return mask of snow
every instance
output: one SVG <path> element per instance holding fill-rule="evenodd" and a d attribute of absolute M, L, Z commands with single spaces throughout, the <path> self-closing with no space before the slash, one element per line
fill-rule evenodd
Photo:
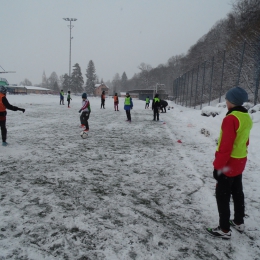
<path fill-rule="evenodd" d="M 215 227 L 218 223 L 218 213 L 214 194 L 215 182 L 212 176 L 214 155 L 221 122 L 227 111 L 224 106 L 214 106 L 210 111 L 218 110 L 219 115 L 206 117 L 201 115 L 201 111 L 176 105 L 173 101 L 168 101 L 170 108 L 166 113 L 161 113 L 159 122 L 152 121 L 152 109 L 145 109 L 145 101 L 133 99 L 132 123 L 128 123 L 123 108 L 123 97 L 119 99 L 119 112 L 113 110 L 113 98 L 106 98 L 105 109 L 100 109 L 100 98 L 90 97 L 92 110 L 89 121 L 90 129 L 87 139 L 82 139 L 78 112 L 81 106 L 81 97 L 72 95 L 71 108 L 59 104 L 59 95 L 7 95 L 10 104 L 27 109 L 25 113 L 8 111 L 7 123 L 9 147 L 0 147 L 1 162 L 0 167 L 0 259 L 136 259 L 144 260 L 159 259 L 260 259 L 260 220 L 259 216 L 260 202 L 259 181 L 260 153 L 260 112 L 249 114 L 255 118 L 250 140 L 248 162 L 243 175 L 243 180 L 247 218 L 245 220 L 246 230 L 243 235 L 232 229 L 232 237 L 230 241 L 213 238 L 205 233 L 205 227 Z M 209 135 L 201 134 L 203 128 Z M 233 218 L 233 202 L 231 202 L 231 210 Z"/>

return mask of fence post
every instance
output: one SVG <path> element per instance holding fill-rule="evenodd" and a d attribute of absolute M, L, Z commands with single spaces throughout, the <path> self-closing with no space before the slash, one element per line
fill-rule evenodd
<path fill-rule="evenodd" d="M 254 99 L 254 105 L 258 104 L 257 103 L 258 95 L 259 84 L 260 70 L 260 41 L 259 41 L 257 46 L 256 63 L 257 63 L 256 66 L 256 80 L 255 84 Z"/>
<path fill-rule="evenodd" d="M 188 76 L 187 85 L 187 89 L 186 94 L 187 92 L 186 97 L 186 102 L 185 106 L 187 107 L 188 95 L 189 79 L 189 75 L 190 73 L 189 72 L 191 71 L 188 71 Z"/>
<path fill-rule="evenodd" d="M 220 90 L 219 103 L 221 102 L 222 89 L 223 83 L 224 68 L 225 64 L 225 56 L 226 50 L 224 50 L 223 57 L 222 70 L 221 81 Z"/>
<path fill-rule="evenodd" d="M 200 104 L 201 102 L 200 106 L 200 109 L 202 109 L 202 103 L 203 93 L 204 87 L 205 77 L 205 73 L 206 61 L 204 62 L 203 73 L 203 79 L 201 91 L 201 97 Z"/>
<path fill-rule="evenodd" d="M 243 61 L 245 49 L 246 41 L 244 41 L 242 52 L 241 57 L 239 69 L 238 74 L 237 82 L 236 86 L 239 86 L 240 78 L 240 76 L 242 68 Z"/>
<path fill-rule="evenodd" d="M 198 65 L 197 76 L 196 85 L 195 98 L 194 109 L 196 109 L 197 95 L 198 84 L 199 72 L 200 65 Z"/>
<path fill-rule="evenodd" d="M 212 64 L 211 77 L 210 90 L 209 97 L 209 101 L 208 105 L 210 105 L 211 98 L 212 86 L 213 78 L 214 64 L 214 55 L 212 59 Z"/>
<path fill-rule="evenodd" d="M 192 70 L 192 76 L 191 85 L 190 98 L 190 108 L 191 106 L 192 92 L 193 82 L 193 80 L 194 68 Z"/>
<path fill-rule="evenodd" d="M 183 95 L 182 102 L 182 106 L 183 106 L 185 98 L 186 86 L 185 88 L 186 84 L 186 72 L 184 75 L 183 91 Z"/>

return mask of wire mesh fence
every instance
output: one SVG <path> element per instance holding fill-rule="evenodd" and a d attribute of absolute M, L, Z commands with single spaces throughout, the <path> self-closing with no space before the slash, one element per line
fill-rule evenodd
<path fill-rule="evenodd" d="M 202 108 L 203 105 L 210 105 L 213 100 L 218 100 L 219 103 L 224 101 L 223 95 L 231 88 L 235 86 L 239 86 L 245 89 L 249 95 L 249 102 L 256 104 L 259 102 L 259 91 L 260 59 L 260 39 L 256 39 L 253 43 L 246 40 L 239 45 L 229 46 L 229 48 L 225 50 L 219 51 L 213 55 L 210 59 L 204 61 L 198 64 L 178 77 L 173 82 L 173 92 L 176 103 L 187 107 Z M 258 41 L 258 45 L 254 43 Z"/>

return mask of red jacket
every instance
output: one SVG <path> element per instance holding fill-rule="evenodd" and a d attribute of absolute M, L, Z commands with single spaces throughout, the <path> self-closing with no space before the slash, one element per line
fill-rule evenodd
<path fill-rule="evenodd" d="M 233 158 L 230 156 L 233 148 L 234 141 L 236 138 L 236 132 L 239 127 L 239 120 L 233 115 L 229 115 L 224 118 L 221 127 L 222 131 L 222 135 L 221 142 L 219 146 L 219 150 L 215 154 L 215 159 L 213 163 L 214 169 L 221 170 L 225 175 L 229 177 L 233 177 L 239 175 L 244 171 L 247 160 L 247 157 L 241 158 Z M 248 112 L 245 108 L 238 107 L 240 108 L 233 108 L 232 111 L 237 110 L 244 112 Z M 249 146 L 249 138 L 246 145 Z M 232 113 L 229 110 L 227 114 Z M 241 111 L 243 109 L 246 111 Z"/>

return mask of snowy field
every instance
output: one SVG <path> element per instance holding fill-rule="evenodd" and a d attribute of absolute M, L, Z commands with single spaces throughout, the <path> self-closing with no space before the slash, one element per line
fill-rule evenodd
<path fill-rule="evenodd" d="M 216 146 L 215 140 L 218 136 L 222 119 L 227 111 L 223 108 L 220 115 L 208 117 L 201 116 L 201 111 L 182 107 L 169 101 L 171 109 L 160 115 L 160 122 L 152 121 L 152 109 L 144 109 L 146 102 L 133 99 L 132 123 L 127 123 L 122 99 L 120 99 L 119 112 L 114 111 L 112 97 L 106 99 L 106 109 L 100 109 L 100 98 L 90 98 L 92 110 L 89 121 L 90 129 L 88 138 L 84 140 L 80 137 L 80 123 L 78 111 L 81 107 L 81 97 L 72 96 L 71 108 L 59 104 L 59 96 L 42 95 L 14 96 L 8 95 L 8 99 L 11 104 L 27 109 L 25 113 L 8 111 L 7 124 L 9 146 L 0 148 L 0 260 L 7 259 L 39 260 L 43 259 L 110 260 L 127 260 L 222 259 L 243 260 L 260 259 L 260 173 L 260 123 L 256 112 L 250 141 L 248 161 L 243 178 L 247 219 L 245 219 L 246 230 L 243 235 L 232 229 L 232 237 L 230 241 L 214 238 L 206 234 L 205 227 L 216 227 L 218 223 L 217 207 L 214 194 L 215 182 L 212 176 L 214 155 Z M 207 136 L 201 133 L 202 127 L 211 135 Z"/>

